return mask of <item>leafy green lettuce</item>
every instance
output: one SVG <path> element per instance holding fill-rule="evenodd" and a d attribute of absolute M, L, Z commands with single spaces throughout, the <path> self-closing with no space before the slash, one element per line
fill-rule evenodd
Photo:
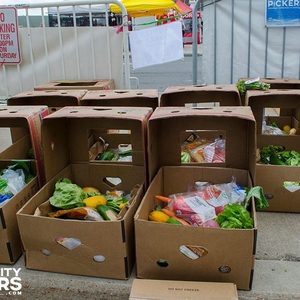
<path fill-rule="evenodd" d="M 247 211 L 245 207 L 239 204 L 227 204 L 223 212 L 218 215 L 216 219 L 216 221 L 222 229 L 223 228 L 232 228 L 249 229 L 253 228 L 254 221 L 253 220 L 250 216 L 249 212 Z"/>
<path fill-rule="evenodd" d="M 72 183 L 69 179 L 65 178 L 61 178 L 56 182 L 55 186 L 55 190 L 52 197 L 50 197 L 50 204 L 60 209 L 69 209 L 81 206 L 86 206 L 83 202 L 84 199 L 87 198 L 87 194 L 77 185 Z"/>
<path fill-rule="evenodd" d="M 224 211 L 217 216 L 216 221 L 221 228 L 232 228 L 249 229 L 253 228 L 254 222 L 250 215 L 250 214 L 247 210 L 248 205 L 249 207 L 251 197 L 255 197 L 255 203 L 256 209 L 261 210 L 269 206 L 269 204 L 264 194 L 262 186 L 256 186 L 252 188 L 245 188 L 246 192 L 246 197 L 244 205 L 236 204 L 226 204 Z"/>

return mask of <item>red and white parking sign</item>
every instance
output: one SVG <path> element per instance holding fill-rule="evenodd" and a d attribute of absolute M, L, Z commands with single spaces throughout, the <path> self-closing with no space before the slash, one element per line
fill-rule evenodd
<path fill-rule="evenodd" d="M 18 24 L 17 9 L 14 7 L 0 7 L 0 66 L 4 64 L 19 64 L 21 61 L 18 30 Z"/>

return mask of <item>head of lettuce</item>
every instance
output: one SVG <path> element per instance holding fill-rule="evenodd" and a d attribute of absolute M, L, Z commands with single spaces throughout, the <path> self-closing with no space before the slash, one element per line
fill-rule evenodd
<path fill-rule="evenodd" d="M 56 182 L 55 186 L 55 190 L 53 194 L 50 198 L 50 204 L 57 208 L 62 209 L 69 209 L 86 205 L 83 202 L 84 199 L 87 198 L 87 194 L 77 185 L 72 183 L 69 179 L 65 178 L 61 178 Z"/>

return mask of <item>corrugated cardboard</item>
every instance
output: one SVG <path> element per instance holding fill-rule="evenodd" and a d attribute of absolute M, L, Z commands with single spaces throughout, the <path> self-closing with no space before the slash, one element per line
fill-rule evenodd
<path fill-rule="evenodd" d="M 185 107 L 160 107 L 156 109 L 149 120 L 148 131 L 148 146 L 149 178 L 151 182 L 160 167 L 165 166 L 182 166 L 181 161 L 181 145 L 190 134 L 193 131 L 199 130 L 201 136 L 209 135 L 214 137 L 221 136 L 225 137 L 227 146 L 226 147 L 226 159 L 225 163 L 214 163 L 213 167 L 219 167 L 236 168 L 245 170 L 249 170 L 254 181 L 256 155 L 255 157 L 256 147 L 256 123 L 252 112 L 249 107 L 237 106 L 232 107 L 191 108 Z M 201 166 L 212 166 L 212 164 L 201 164 Z"/>
<path fill-rule="evenodd" d="M 0 153 L 0 160 L 15 159 L 29 159 L 29 150 L 33 147 L 35 159 L 37 166 L 37 173 L 40 187 L 45 183 L 45 179 L 42 148 L 41 137 L 41 127 L 42 119 L 49 114 L 47 107 L 42 105 L 40 106 L 2 106 L 0 110 L 0 127 L 9 127 L 11 132 L 12 145 Z"/>
<path fill-rule="evenodd" d="M 148 152 L 150 185 L 135 216 L 136 251 L 137 263 L 137 277 L 149 279 L 227 282 L 235 283 L 238 289 L 251 290 L 255 256 L 257 228 L 254 202 L 250 205 L 251 215 L 254 220 L 254 228 L 249 230 L 226 229 L 182 226 L 148 221 L 148 216 L 151 210 L 162 203 L 155 199 L 155 195 L 167 196 L 171 194 L 184 192 L 188 191 L 189 186 L 198 181 L 218 183 L 231 182 L 233 175 L 241 186 L 252 187 L 255 172 L 256 130 L 256 123 L 250 107 L 235 106 L 237 107 L 217 107 L 205 109 L 177 107 L 158 107 L 148 121 Z M 226 163 L 196 164 L 182 165 L 180 159 L 181 145 L 188 131 L 199 130 L 206 132 L 214 131 L 224 136 L 226 140 Z M 180 252 L 180 246 L 194 246 L 198 259 L 192 259 Z M 168 265 L 163 267 L 158 264 L 158 260 L 166 260 Z"/>
<path fill-rule="evenodd" d="M 50 113 L 54 112 L 65 106 L 77 106 L 84 95 L 86 94 L 87 90 L 35 90 L 33 91 L 26 91 L 10 97 L 8 98 L 7 103 L 9 106 L 20 105 L 47 105 Z"/>
<path fill-rule="evenodd" d="M 92 79 L 88 80 L 54 80 L 34 87 L 34 90 L 71 90 L 75 89 L 86 90 L 100 90 L 113 89 L 115 88 L 115 84 L 113 79 Z"/>
<path fill-rule="evenodd" d="M 300 90 L 278 90 L 274 89 L 266 92 L 260 91 L 247 91 L 246 96 L 246 102 L 251 107 L 257 122 L 257 147 L 260 148 L 270 145 L 281 145 L 285 146 L 286 150 L 291 150 L 300 151 L 299 121 L 300 109 Z M 300 204 L 299 199 L 300 195 L 300 191 L 291 192 L 283 187 L 283 181 L 299 181 L 300 173 L 300 167 L 268 165 L 258 163 L 256 166 L 256 184 L 262 186 L 265 194 L 269 197 L 269 207 L 265 211 L 288 212 L 300 212 Z M 280 127 L 286 124 L 299 130 L 296 135 L 270 135 L 262 134 L 262 125 L 265 109 L 270 109 L 275 108 L 280 109 L 280 116 L 273 115 L 269 117 L 270 121 L 274 121 Z M 282 110 L 284 110 L 284 114 L 289 113 L 289 115 L 281 115 Z"/>
<path fill-rule="evenodd" d="M 145 132 L 146 121 L 152 110 L 148 108 L 65 107 L 43 119 L 42 133 L 45 158 L 45 168 L 47 183 L 17 214 L 17 218 L 25 254 L 26 267 L 32 269 L 63 273 L 120 279 L 129 279 L 135 260 L 134 235 L 134 214 L 144 193 L 145 183 Z M 102 193 L 117 189 L 128 193 L 138 185 L 137 192 L 120 220 L 103 222 L 72 220 L 52 219 L 41 216 L 33 216 L 37 207 L 48 200 L 53 194 L 57 179 L 65 177 L 82 187 L 91 186 L 98 188 Z M 130 130 L 130 136 L 134 151 L 132 163 L 102 162 L 89 159 L 89 140 L 95 131 L 103 132 L 109 135 L 106 130 Z M 81 245 L 71 251 L 63 247 L 56 242 L 57 237 L 80 239 Z M 103 262 L 97 262 L 94 258 L 98 256 L 105 258 Z M 123 143 L 122 134 L 119 134 L 119 141 Z M 111 178 L 120 180 L 120 182 L 111 181 Z M 115 142 L 116 136 L 113 132 Z"/>
<path fill-rule="evenodd" d="M 259 81 L 262 82 L 269 84 L 270 84 L 270 89 L 300 89 L 300 80 L 295 78 L 259 78 Z M 255 78 L 239 78 L 238 81 L 244 80 L 246 81 L 254 79 Z"/>
<path fill-rule="evenodd" d="M 86 95 L 82 99 L 80 102 L 80 105 L 85 106 L 123 106 L 146 107 L 150 107 L 154 110 L 158 106 L 159 98 L 158 89 L 138 89 L 136 90 L 104 90 L 100 91 L 98 90 L 88 91 Z"/>
<path fill-rule="evenodd" d="M 38 191 L 39 187 L 38 179 L 36 175 L 37 173 L 35 161 L 31 161 L 31 172 L 34 177 L 24 188 L 1 207 L 0 208 L 0 216 L 1 220 L 0 233 L 0 263 L 5 264 L 14 264 L 22 254 L 22 247 L 16 216 L 16 212 Z M 14 164 L 15 161 L 10 160 L 6 161 L 1 159 L 0 164 L 0 170 L 6 169 L 10 165 Z"/>
<path fill-rule="evenodd" d="M 173 299 L 182 300 L 237 300 L 238 298 L 237 289 L 235 284 L 229 283 L 201 282 L 179 281 L 157 280 L 148 280 L 134 279 L 133 282 L 129 300 L 175 300 Z"/>
<path fill-rule="evenodd" d="M 232 85 L 215 85 L 193 86 L 170 86 L 161 94 L 160 99 L 160 106 L 186 106 L 190 105 L 195 106 L 200 106 L 205 104 L 205 106 L 235 106 L 233 105 L 241 106 L 242 104 L 239 92 L 236 86 L 231 84 Z"/>

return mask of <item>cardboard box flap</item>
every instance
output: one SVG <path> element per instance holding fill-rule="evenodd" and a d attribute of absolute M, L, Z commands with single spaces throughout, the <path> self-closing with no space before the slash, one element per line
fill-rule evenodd
<path fill-rule="evenodd" d="M 130 300 L 151 300 L 175 300 L 173 299 L 182 300 L 193 300 L 220 300 L 218 299 L 227 300 L 237 300 L 238 298 L 237 289 L 235 284 L 231 283 L 196 282 L 186 281 L 157 280 L 135 279 L 134 278 L 130 295 Z"/>
<path fill-rule="evenodd" d="M 132 151 L 132 161 L 128 162 L 123 162 L 131 165 L 142 166 L 146 167 L 146 153 L 145 149 L 146 141 L 146 123 L 152 111 L 152 108 L 104 107 L 89 107 L 80 106 L 76 107 L 66 107 L 50 115 L 44 119 L 42 127 L 42 132 L 45 160 L 45 167 L 46 179 L 48 180 L 70 163 L 81 162 L 87 163 L 90 162 L 90 149 L 100 136 L 112 147 L 116 147 L 122 144 L 131 145 Z M 119 162 L 105 162 L 112 164 Z"/>
<path fill-rule="evenodd" d="M 39 85 L 34 88 L 36 90 L 53 90 L 82 89 L 88 89 L 86 90 L 94 89 L 114 89 L 115 85 L 115 84 L 113 79 L 82 79 L 78 80 L 55 80 Z"/>
<path fill-rule="evenodd" d="M 172 107 L 158 107 L 149 119 L 148 128 L 148 155 L 149 175 L 150 181 L 161 166 L 184 166 L 181 162 L 181 153 L 182 145 L 187 138 L 192 134 L 196 134 L 202 138 L 208 138 L 211 140 L 221 137 L 226 140 L 225 153 L 225 162 L 221 163 L 209 163 L 208 166 L 214 166 L 236 168 L 250 171 L 251 177 L 255 179 L 256 147 L 256 123 L 250 107 L 235 106 L 237 107 L 215 107 L 200 109 L 202 108 Z M 204 161 L 201 165 L 208 165 Z"/>
<path fill-rule="evenodd" d="M 160 106 L 184 106 L 187 104 L 197 104 L 206 103 L 207 105 L 212 104 L 209 106 L 235 106 L 233 105 L 241 106 L 242 104 L 239 92 L 235 85 L 206 85 L 204 86 L 171 86 L 166 89 L 161 95 L 160 100 Z"/>
<path fill-rule="evenodd" d="M 257 123 L 258 134 L 262 132 L 262 125 L 265 113 L 265 108 L 272 108 L 279 109 L 279 116 L 292 116 L 298 120 L 299 120 L 300 116 L 300 90 L 295 89 L 289 90 L 285 90 L 271 89 L 267 91 L 251 90 L 247 90 L 245 97 L 245 104 L 251 107 Z"/>
<path fill-rule="evenodd" d="M 53 90 L 47 90 L 43 91 L 43 90 L 39 91 L 35 90 L 36 91 L 26 91 L 13 96 L 7 99 L 7 105 L 46 105 L 51 107 L 55 106 L 57 107 L 70 106 L 74 106 L 79 105 L 79 101 L 85 94 L 88 90 L 59 90 L 61 91 Z"/>
<path fill-rule="evenodd" d="M 17 143 L 24 145 L 28 145 L 28 139 L 30 139 L 32 147 L 34 151 L 34 157 L 37 162 L 38 174 L 38 178 L 41 187 L 44 183 L 44 170 L 42 150 L 41 135 L 41 127 L 42 119 L 49 114 L 47 106 L 2 106 L 0 110 L 0 127 L 9 127 L 11 132 L 12 146 L 8 147 L 12 149 L 19 145 L 13 145 Z M 24 158 L 28 159 L 28 157 L 18 157 L 20 151 L 10 151 L 8 150 L 1 154 L 1 159 L 12 159 L 17 158 L 19 159 Z M 22 141 L 26 140 L 27 142 L 23 143 Z M 16 155 L 15 158 L 11 156 Z M 27 151 L 30 149 L 26 149 Z"/>
<path fill-rule="evenodd" d="M 80 102 L 80 105 L 84 106 L 86 105 L 91 106 L 103 106 L 101 105 L 110 106 L 133 106 L 152 107 L 154 110 L 159 104 L 159 97 L 158 90 L 154 89 L 146 89 L 144 90 L 92 90 L 87 92 L 87 93 Z"/>

